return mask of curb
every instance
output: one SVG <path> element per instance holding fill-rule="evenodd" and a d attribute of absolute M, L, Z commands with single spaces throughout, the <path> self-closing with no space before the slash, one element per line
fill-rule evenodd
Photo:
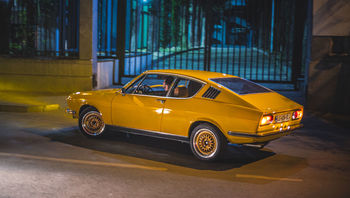
<path fill-rule="evenodd" d="M 50 111 L 57 110 L 61 107 L 60 106 L 59 104 L 39 105 L 31 105 L 33 106 L 25 105 L 20 105 L 22 104 L 14 105 L 8 105 L 0 104 L 0 112 L 24 112 L 45 112 Z"/>

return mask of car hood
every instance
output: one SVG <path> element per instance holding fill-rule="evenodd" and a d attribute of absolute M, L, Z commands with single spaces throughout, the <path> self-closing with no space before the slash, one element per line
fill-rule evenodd
<path fill-rule="evenodd" d="M 83 94 L 92 94 L 90 95 L 99 94 L 108 94 L 117 92 L 117 91 L 121 89 L 99 89 L 101 90 L 88 91 L 80 93 Z"/>
<path fill-rule="evenodd" d="M 279 94 L 275 92 L 269 92 L 267 93 L 262 93 L 252 94 L 240 95 L 242 99 L 264 112 L 268 113 L 275 112 L 279 112 L 303 108 L 303 106 Z"/>
<path fill-rule="evenodd" d="M 102 90 L 86 91 L 80 92 L 76 92 L 70 95 L 70 97 L 74 98 L 78 98 L 85 97 L 94 96 L 109 95 L 114 94 L 122 89 L 100 89 Z"/>

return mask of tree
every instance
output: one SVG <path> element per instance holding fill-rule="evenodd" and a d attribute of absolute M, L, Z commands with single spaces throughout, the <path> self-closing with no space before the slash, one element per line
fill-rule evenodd
<path fill-rule="evenodd" d="M 9 33 L 10 25 L 10 21 L 11 5 L 13 4 L 4 1 L 0 1 L 0 27 L 2 27 L 2 29 L 0 32 L 0 54 L 8 54 L 9 48 L 9 39 L 10 35 Z"/>
<path fill-rule="evenodd" d="M 160 19 L 161 23 L 160 30 L 160 41 L 161 47 L 165 48 L 169 46 L 171 39 L 171 26 L 170 21 L 171 1 L 165 0 L 161 0 L 161 12 Z"/>

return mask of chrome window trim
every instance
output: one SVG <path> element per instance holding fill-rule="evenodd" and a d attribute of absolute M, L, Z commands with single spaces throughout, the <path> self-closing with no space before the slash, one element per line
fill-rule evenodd
<path fill-rule="evenodd" d="M 137 80 L 141 79 L 139 83 L 137 85 L 135 90 L 133 90 L 133 92 L 131 93 L 124 93 L 127 94 L 132 94 L 134 92 L 136 92 L 134 91 L 139 87 L 140 83 L 142 83 L 144 79 L 147 75 L 148 74 L 145 74 L 140 77 L 136 79 L 132 83 L 131 82 L 129 86 L 126 86 L 128 87 L 124 89 L 127 90 L 132 86 L 134 82 L 139 81 Z M 125 84 L 127 85 L 130 83 Z M 123 89 L 125 87 L 124 85 Z"/>
<path fill-rule="evenodd" d="M 167 93 L 165 97 L 168 98 L 169 98 L 170 93 L 173 91 L 175 83 L 178 79 L 178 76 L 175 76 L 175 77 Z"/>
<path fill-rule="evenodd" d="M 168 94 L 167 98 L 176 99 L 190 99 L 197 95 L 200 91 L 206 84 L 204 84 L 200 82 L 198 82 L 202 85 L 201 86 L 197 91 L 197 92 L 190 97 L 170 97 L 169 94 L 174 90 L 171 90 L 175 88 L 176 87 L 172 87 L 174 86 L 176 81 L 174 81 L 172 86 L 170 92 Z M 177 80 L 181 78 L 183 79 L 187 79 L 189 78 L 182 77 L 178 77 L 174 80 Z M 190 78 L 189 80 L 191 80 Z"/>
<path fill-rule="evenodd" d="M 156 74 L 163 75 L 174 76 L 175 78 L 168 92 L 165 96 L 148 95 L 142 94 L 129 93 L 125 93 L 126 95 L 143 96 L 153 97 L 157 98 L 174 99 L 190 99 L 196 96 L 203 88 L 208 83 L 199 79 L 194 78 L 189 76 L 178 74 L 169 73 L 163 72 L 148 72 L 143 76 L 139 78 L 143 78 L 137 86 L 138 87 L 145 79 L 148 74 Z M 170 92 L 173 88 L 175 81 L 179 78 L 183 78 L 191 80 L 196 81 L 202 84 L 201 88 L 192 96 L 190 97 L 181 98 L 177 97 L 171 97 L 168 95 L 172 92 Z M 131 85 L 127 87 L 129 88 L 132 84 Z M 135 90 L 132 92 L 135 92 L 136 88 Z M 138 80 L 137 78 L 136 82 Z"/>
<path fill-rule="evenodd" d="M 134 92 L 130 94 L 134 95 L 138 95 L 149 96 L 155 96 L 157 95 L 151 95 L 139 94 L 135 94 L 135 92 L 137 89 L 147 77 L 149 74 L 157 74 L 159 73 L 146 73 L 141 81 L 138 83 L 137 88 L 133 91 Z M 170 88 L 167 93 L 166 92 L 165 96 L 157 96 L 158 97 L 166 97 L 168 95 Z M 171 88 L 173 84 L 176 79 L 176 76 L 171 86 Z M 161 75 L 162 75 L 164 74 L 159 74 Z"/>
<path fill-rule="evenodd" d="M 211 79 L 224 78 L 237 78 L 245 80 L 251 82 L 256 85 L 261 86 L 266 89 L 267 89 L 271 92 L 275 92 L 274 91 L 264 86 L 258 84 L 252 81 L 244 79 L 245 78 L 235 77 L 219 77 L 215 78 L 209 78 L 208 80 L 212 82 L 218 86 L 219 88 L 222 87 L 223 87 L 232 92 L 238 95 L 242 95 L 255 94 L 259 94 L 270 93 L 268 92 L 255 93 L 251 93 L 241 94 L 237 93 L 234 91 L 225 86 L 214 81 Z"/>
<path fill-rule="evenodd" d="M 162 72 L 156 72 L 148 71 L 147 74 L 159 74 L 170 75 L 174 76 L 187 78 L 192 79 L 201 83 L 206 84 L 208 83 L 200 79 L 185 75 L 181 74 L 172 73 Z"/>

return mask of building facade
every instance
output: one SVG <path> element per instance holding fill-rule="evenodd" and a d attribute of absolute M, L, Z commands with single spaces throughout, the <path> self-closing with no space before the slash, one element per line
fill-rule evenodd
<path fill-rule="evenodd" d="M 205 0 L 22 0 L 0 0 L 0 24 L 3 30 L 0 34 L 0 91 L 60 92 L 65 93 L 75 91 L 109 87 L 115 84 L 123 84 L 133 77 L 149 69 L 189 69 L 213 71 L 232 74 L 258 82 L 290 84 L 293 89 L 304 89 L 311 108 L 322 109 L 328 103 L 327 111 L 337 104 L 343 104 L 349 98 L 348 94 L 338 90 L 348 89 L 346 78 L 349 53 L 349 2 L 340 0 L 333 1 L 327 0 Z M 329 94 L 322 94 L 321 89 L 327 89 Z M 333 64 L 333 67 L 324 66 Z"/>

